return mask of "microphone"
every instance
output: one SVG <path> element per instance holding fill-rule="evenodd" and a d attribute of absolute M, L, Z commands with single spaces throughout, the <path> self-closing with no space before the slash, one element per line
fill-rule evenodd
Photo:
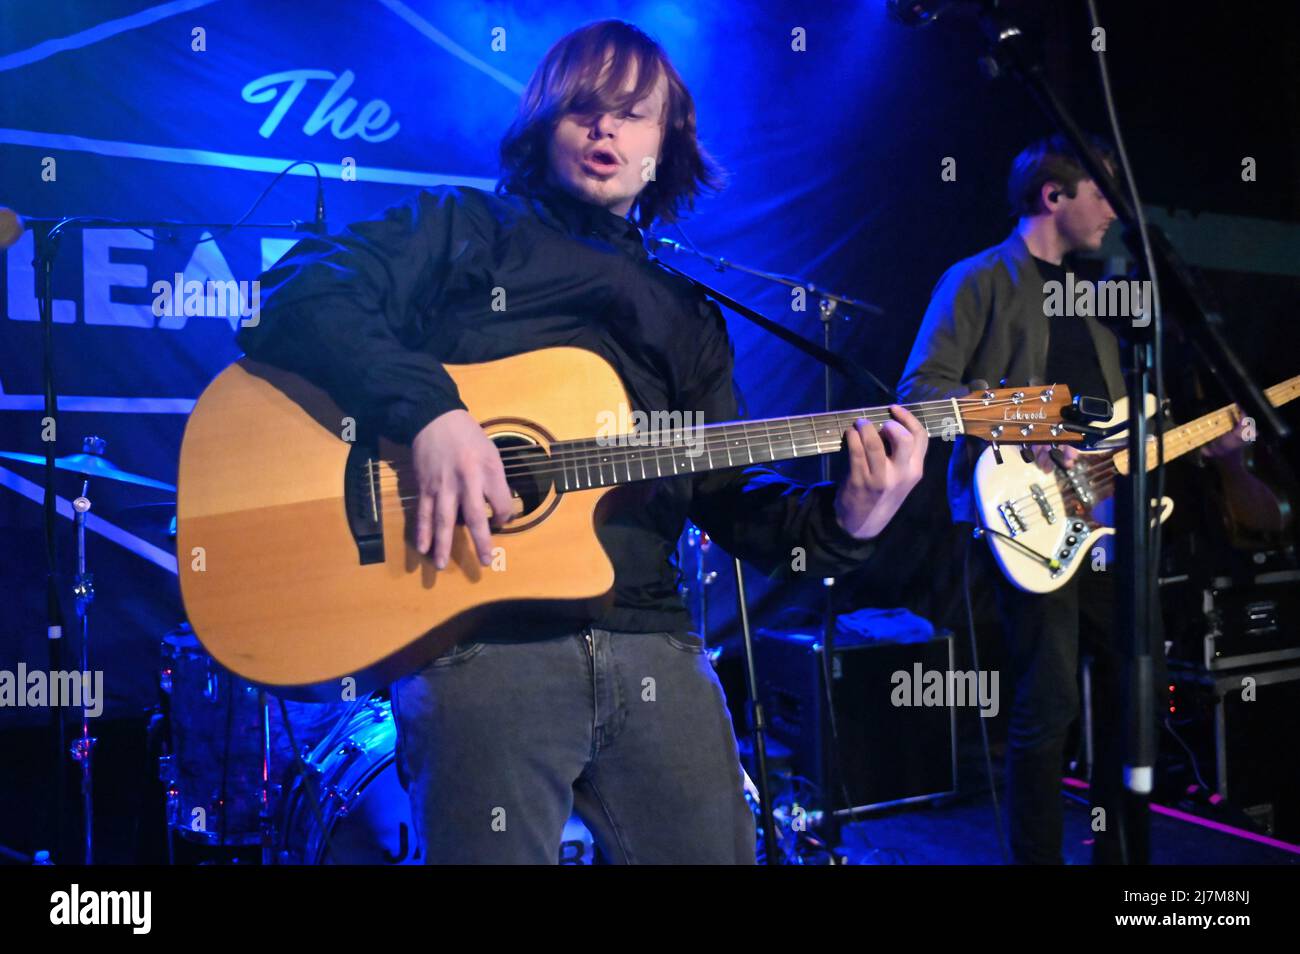
<path fill-rule="evenodd" d="M 6 249 L 15 245 L 21 238 L 26 229 L 22 217 L 12 209 L 0 207 L 0 250 Z"/>
<path fill-rule="evenodd" d="M 318 178 L 315 208 L 315 217 L 313 230 L 316 234 L 325 235 L 327 231 L 326 222 L 325 204 L 323 187 Z"/>

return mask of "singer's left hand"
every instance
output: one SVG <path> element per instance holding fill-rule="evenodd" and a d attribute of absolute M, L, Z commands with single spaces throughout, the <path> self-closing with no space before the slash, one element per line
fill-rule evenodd
<path fill-rule="evenodd" d="M 850 469 L 838 485 L 835 500 L 837 522 L 852 536 L 861 540 L 871 539 L 881 532 L 896 513 L 909 493 L 921 479 L 929 437 L 925 428 L 912 414 L 900 406 L 894 405 L 889 408 L 893 419 L 884 423 L 879 430 L 869 421 L 862 417 L 844 434 Z"/>

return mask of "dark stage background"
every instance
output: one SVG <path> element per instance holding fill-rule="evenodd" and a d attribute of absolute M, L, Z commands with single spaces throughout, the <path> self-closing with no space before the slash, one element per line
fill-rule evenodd
<path fill-rule="evenodd" d="M 581 23 L 608 16 L 628 18 L 660 38 L 695 94 L 704 142 L 730 172 L 730 188 L 702 203 L 683 230 L 700 248 L 880 304 L 887 317 L 836 322 L 833 346 L 894 383 L 934 282 L 950 263 L 1002 239 L 1011 227 L 1003 196 L 1008 160 L 1026 141 L 1049 131 L 1018 86 L 985 80 L 976 66 L 982 47 L 975 24 L 960 13 L 931 29 L 911 32 L 885 20 L 882 3 L 495 2 L 290 0 L 48 0 L 0 6 L 0 203 L 33 216 L 83 215 L 223 221 L 238 217 L 288 160 L 309 159 L 321 164 L 332 226 L 369 215 L 422 186 L 451 182 L 491 188 L 497 171 L 495 148 L 532 68 L 555 39 Z M 1227 4 L 1102 2 L 1119 106 L 1144 198 L 1152 209 L 1210 215 L 1293 224 L 1277 233 L 1293 244 L 1299 219 L 1300 35 L 1292 5 L 1256 15 Z M 282 234 L 253 231 L 202 242 L 194 231 L 148 236 L 121 230 L 65 240 L 57 265 L 57 372 L 63 412 L 57 452 L 74 453 L 87 433 L 107 438 L 109 458 L 128 470 L 173 482 L 185 415 L 200 389 L 237 354 L 226 318 L 155 319 L 148 289 L 157 279 L 253 278 L 288 247 Z M 182 618 L 172 554 L 133 523 L 128 505 L 167 501 L 168 494 L 95 487 L 97 523 L 89 545 L 98 588 L 91 667 L 105 669 L 110 716 L 137 713 L 156 698 L 157 641 Z M 959 602 L 942 491 L 945 446 L 935 443 L 928 479 L 884 541 L 879 562 L 835 588 L 842 608 L 905 605 L 951 625 Z M 38 467 L 0 464 L 0 669 L 45 661 Z M 1295 317 L 1300 250 L 1272 248 L 1268 274 L 1247 271 L 1250 254 L 1213 260 L 1230 337 L 1265 384 L 1295 373 L 1289 326 Z M 40 453 L 40 354 L 29 237 L 8 253 L 0 277 L 0 449 Z M 816 365 L 733 317 L 740 385 L 752 417 L 820 410 L 822 377 Z M 1104 128 L 1081 3 L 1011 3 L 1043 32 L 1049 72 L 1091 128 Z M 736 273 L 715 274 L 680 256 L 676 262 L 810 337 L 821 336 L 815 308 L 794 313 L 787 292 Z M 821 585 L 815 579 L 776 590 L 752 579 L 759 624 L 815 613 Z M 311 218 L 314 186 L 301 167 L 283 181 L 255 213 L 260 221 Z M 718 559 L 710 629 L 724 636 L 735 619 L 726 563 Z M 878 402 L 836 384 L 839 407 Z M 71 570 L 71 524 L 60 520 L 63 567 Z M 291 103 L 284 92 L 294 70 L 311 77 Z M 0 727 L 38 714 L 0 710 Z M 806 52 L 791 50 L 792 29 L 806 29 Z M 1257 180 L 1242 181 L 1241 162 L 1256 159 Z M 956 160 L 955 182 L 940 178 L 945 157 Z M 340 177 L 348 159 L 356 162 L 357 182 Z M 505 50 L 491 48 L 496 27 L 504 28 Z M 204 30 L 205 50 L 193 50 L 193 29 Z M 274 101 L 254 92 L 278 81 Z M 790 470 L 815 480 L 815 463 Z"/>

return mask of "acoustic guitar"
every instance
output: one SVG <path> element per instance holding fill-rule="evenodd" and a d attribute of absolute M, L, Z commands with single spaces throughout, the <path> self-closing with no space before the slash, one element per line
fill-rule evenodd
<path fill-rule="evenodd" d="M 224 666 L 250 680 L 296 698 L 337 698 L 346 689 L 361 693 L 416 669 L 479 626 L 517 627 L 533 616 L 590 619 L 609 601 L 614 569 L 595 535 L 611 491 L 620 485 L 836 452 L 843 446 L 843 433 L 861 416 L 880 424 L 891 418 L 886 407 L 690 427 L 648 428 L 630 412 L 627 393 L 612 365 L 590 351 L 564 347 L 539 350 L 486 363 L 446 367 L 467 407 L 499 450 L 518 516 L 493 536 L 493 566 L 483 567 L 465 527 L 458 525 L 448 566 L 440 571 L 412 543 L 418 493 L 408 447 L 364 435 L 323 390 L 292 373 L 244 358 L 218 375 L 199 397 L 185 429 L 179 469 L 177 542 L 181 589 L 189 620 L 206 649 Z M 1079 440 L 1062 423 L 1061 410 L 1071 403 L 1067 388 L 1025 387 L 909 406 L 931 433 L 946 439 L 965 434 L 1011 443 Z"/>

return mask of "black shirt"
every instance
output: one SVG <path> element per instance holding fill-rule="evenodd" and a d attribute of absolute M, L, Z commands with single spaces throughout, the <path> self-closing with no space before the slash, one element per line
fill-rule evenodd
<path fill-rule="evenodd" d="M 334 236 L 303 240 L 261 277 L 263 304 L 258 325 L 241 328 L 237 341 L 250 356 L 301 374 L 326 389 L 341 407 L 393 439 L 407 444 L 431 419 L 464 405 L 441 364 L 477 363 L 550 346 L 582 347 L 607 358 L 622 378 L 634 410 L 700 413 L 705 424 L 733 420 L 739 414 L 732 382 L 733 349 L 719 308 L 693 285 L 657 266 L 647 254 L 639 229 L 627 219 L 548 187 L 531 196 L 499 195 L 468 188 L 442 187 L 421 192 L 374 220 L 356 223 Z M 597 533 L 615 568 L 614 606 L 593 624 L 618 631 L 662 631 L 689 627 L 672 560 L 678 538 L 688 516 L 729 552 L 770 572 L 791 569 L 793 547 L 803 547 L 804 572 L 820 575 L 846 573 L 868 557 L 873 544 L 853 539 L 834 519 L 832 484 L 798 485 L 761 466 L 652 480 L 631 504 L 616 508 Z"/>
<path fill-rule="evenodd" d="M 1084 319 L 1072 314 L 1066 314 L 1047 316 L 1045 308 L 1045 320 L 1049 323 L 1048 356 L 1044 383 L 1068 385 L 1072 395 L 1087 395 L 1104 397 L 1108 394 L 1094 342 Z M 1060 283 L 1062 300 L 1068 297 L 1069 271 L 1062 265 L 1053 264 L 1034 256 L 1034 263 L 1041 274 L 1044 282 L 1055 281 Z M 1084 277 L 1074 274 L 1074 288 L 1088 280 Z M 1048 291 L 1044 288 L 1044 297 L 1046 301 Z"/>

